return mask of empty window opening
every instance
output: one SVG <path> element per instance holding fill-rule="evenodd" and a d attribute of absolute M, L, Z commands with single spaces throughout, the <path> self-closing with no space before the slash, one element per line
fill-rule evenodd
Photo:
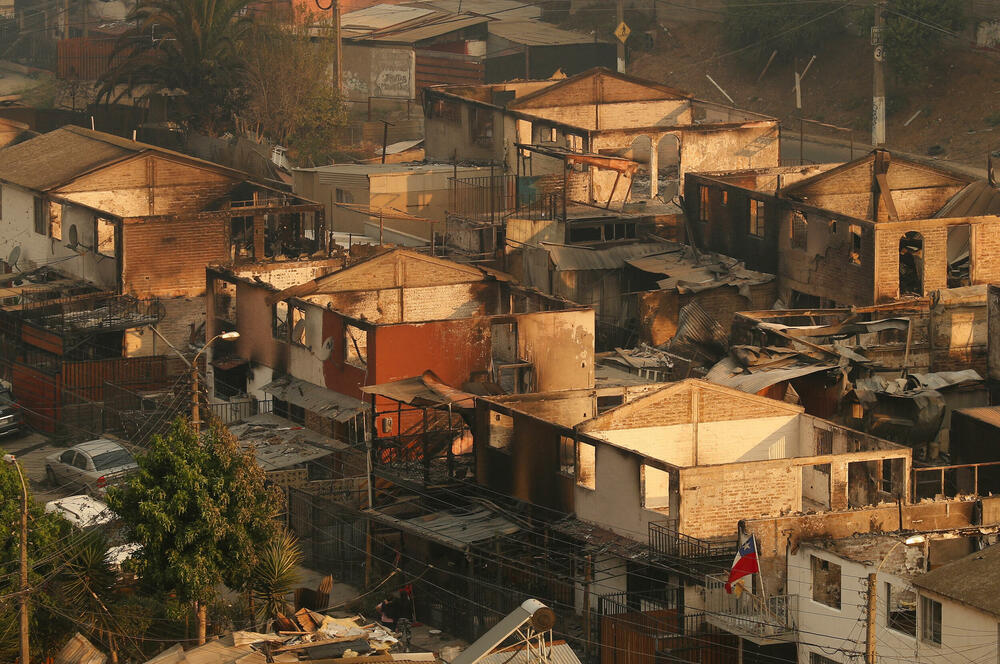
<path fill-rule="evenodd" d="M 810 466 L 803 466 L 802 471 L 802 512 L 830 510 L 830 477 L 831 469 L 830 464 L 818 464 Z"/>
<path fill-rule="evenodd" d="M 232 323 L 236 323 L 236 298 L 237 292 L 236 285 L 230 282 L 219 279 L 215 279 L 213 283 L 214 316 L 217 319 Z"/>
<path fill-rule="evenodd" d="M 886 617 L 886 625 L 891 629 L 912 636 L 916 637 L 916 596 L 913 591 L 900 588 L 895 588 L 889 583 L 885 583 L 885 591 L 887 612 Z"/>
<path fill-rule="evenodd" d="M 838 610 L 841 608 L 841 567 L 837 564 L 811 555 L 812 589 L 812 600 Z"/>
<path fill-rule="evenodd" d="M 96 250 L 99 254 L 110 257 L 116 256 L 115 227 L 114 221 L 101 217 L 95 217 L 96 230 L 95 234 L 96 240 Z"/>
<path fill-rule="evenodd" d="M 597 396 L 597 412 L 600 413 L 623 404 L 624 402 L 624 395 L 611 395 L 607 396 Z"/>
<path fill-rule="evenodd" d="M 298 424 L 305 424 L 305 409 L 295 404 L 275 398 L 273 401 L 273 411 L 275 415 L 285 418 Z"/>
<path fill-rule="evenodd" d="M 699 204 L 699 222 L 707 223 L 709 219 L 709 187 L 702 185 L 699 188 L 700 201 Z"/>
<path fill-rule="evenodd" d="M 231 218 L 230 251 L 233 260 L 240 258 L 254 258 L 253 216 L 245 216 Z"/>
<path fill-rule="evenodd" d="M 806 217 L 801 211 L 794 211 L 792 216 L 790 233 L 791 247 L 796 249 L 807 250 L 808 232 L 808 222 Z"/>
<path fill-rule="evenodd" d="M 490 416 L 489 446 L 494 449 L 505 451 L 510 449 L 513 438 L 513 418 L 505 414 L 493 411 Z"/>
<path fill-rule="evenodd" d="M 288 303 L 285 301 L 279 301 L 274 304 L 272 308 L 272 336 L 276 339 L 287 342 L 289 337 L 288 320 Z"/>
<path fill-rule="evenodd" d="M 850 241 L 850 262 L 859 265 L 861 264 L 862 235 L 862 230 L 860 226 L 852 223 L 849 227 Z"/>
<path fill-rule="evenodd" d="M 913 230 L 904 234 L 899 242 L 899 296 L 923 296 L 924 267 L 923 254 L 923 239 L 921 234 Z"/>
<path fill-rule="evenodd" d="M 901 458 L 895 458 L 891 459 L 883 459 L 881 463 L 882 467 L 880 502 L 890 502 L 897 497 L 901 497 L 904 491 L 904 479 L 905 459 Z"/>
<path fill-rule="evenodd" d="M 669 472 L 649 465 L 643 464 L 642 468 L 643 478 L 643 507 L 664 513 L 669 511 Z"/>
<path fill-rule="evenodd" d="M 848 506 L 854 508 L 878 504 L 879 500 L 881 480 L 878 461 L 859 461 L 848 464 Z M 849 443 L 848 452 L 859 451 L 851 449 Z"/>
<path fill-rule="evenodd" d="M 344 337 L 345 345 L 345 362 L 353 366 L 363 369 L 367 367 L 367 332 L 361 328 L 350 324 L 346 324 Z"/>
<path fill-rule="evenodd" d="M 582 441 L 578 441 L 577 448 L 577 478 L 576 482 L 578 486 L 592 490 L 596 490 L 596 446 Z"/>
<path fill-rule="evenodd" d="M 62 240 L 62 223 L 64 208 L 62 204 L 54 202 L 50 202 L 49 207 L 49 234 L 53 239 Z"/>
<path fill-rule="evenodd" d="M 921 627 L 921 639 L 926 642 L 937 644 L 941 644 L 942 640 L 942 604 L 928 597 L 921 596 L 921 613 L 920 617 Z"/>
<path fill-rule="evenodd" d="M 749 199 L 748 203 L 749 205 L 748 224 L 747 233 L 755 237 L 764 237 L 765 233 L 765 206 L 764 202 L 756 199 Z"/>
<path fill-rule="evenodd" d="M 40 197 L 34 197 L 33 206 L 34 232 L 41 235 L 45 235 L 47 230 L 46 225 L 46 216 L 45 201 Z"/>
<path fill-rule="evenodd" d="M 474 142 L 478 145 L 487 147 L 492 146 L 494 131 L 493 123 L 494 119 L 492 110 L 473 107 L 470 109 L 471 119 L 470 126 L 471 136 Z"/>
<path fill-rule="evenodd" d="M 949 289 L 971 285 L 971 237 L 969 224 L 960 224 L 948 226 L 947 243 L 948 277 L 947 281 Z"/>
<path fill-rule="evenodd" d="M 345 203 L 349 204 L 354 203 L 354 198 L 353 194 L 349 191 L 341 188 L 335 188 L 335 202 L 340 203 Z"/>
<path fill-rule="evenodd" d="M 559 449 L 560 463 L 560 472 L 565 475 L 575 478 L 576 457 L 575 442 L 573 438 L 565 436 L 560 436 L 560 445 Z"/>
<path fill-rule="evenodd" d="M 302 346 L 306 346 L 306 310 L 304 306 L 292 304 L 290 309 L 291 315 L 290 323 L 291 325 L 291 342 L 296 345 Z"/>

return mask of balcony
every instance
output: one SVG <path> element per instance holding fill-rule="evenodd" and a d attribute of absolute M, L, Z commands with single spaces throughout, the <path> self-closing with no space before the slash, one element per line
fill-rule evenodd
<path fill-rule="evenodd" d="M 650 552 L 653 556 L 668 560 L 688 570 L 692 578 L 700 579 L 707 574 L 719 573 L 730 566 L 737 547 L 736 536 L 709 540 L 701 539 L 678 532 L 675 519 L 649 523 L 648 535 Z"/>
<path fill-rule="evenodd" d="M 763 597 L 746 591 L 739 595 L 725 593 L 725 582 L 722 578 L 709 576 L 705 580 L 705 607 L 707 621 L 718 628 L 751 641 L 762 646 L 794 641 L 797 636 L 793 621 L 795 595 L 782 595 Z"/>

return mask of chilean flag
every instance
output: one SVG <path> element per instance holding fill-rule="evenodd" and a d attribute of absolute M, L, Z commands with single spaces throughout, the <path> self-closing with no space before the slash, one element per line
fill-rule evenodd
<path fill-rule="evenodd" d="M 755 536 L 751 535 L 738 549 L 737 553 L 734 559 L 728 579 L 725 585 L 725 589 L 727 593 L 732 594 L 734 582 L 743 577 L 755 573 L 759 573 L 758 554 L 758 550 Z"/>

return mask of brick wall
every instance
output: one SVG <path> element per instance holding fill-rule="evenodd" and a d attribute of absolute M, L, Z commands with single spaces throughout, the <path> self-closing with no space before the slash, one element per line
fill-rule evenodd
<path fill-rule="evenodd" d="M 730 535 L 736 532 L 738 519 L 780 514 L 801 509 L 801 469 L 779 459 L 772 463 L 761 462 L 720 467 L 697 467 L 681 469 L 679 473 L 680 504 L 679 531 L 692 536 L 703 538 Z"/>
<path fill-rule="evenodd" d="M 229 249 L 224 220 L 189 219 L 179 218 L 170 220 L 142 221 L 124 224 L 123 239 L 123 287 L 125 292 L 139 296 L 192 296 L 204 293 L 206 280 L 205 269 L 208 264 L 229 261 Z"/>

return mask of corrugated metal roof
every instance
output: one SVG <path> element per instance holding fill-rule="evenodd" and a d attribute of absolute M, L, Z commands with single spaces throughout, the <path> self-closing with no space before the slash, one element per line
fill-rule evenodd
<path fill-rule="evenodd" d="M 392 30 L 385 34 L 377 35 L 371 40 L 382 42 L 411 44 L 430 39 L 455 31 L 490 22 L 488 18 L 475 16 L 444 15 L 441 19 L 407 29 Z M 364 39 L 363 35 L 358 39 Z"/>
<path fill-rule="evenodd" d="M 436 12 L 432 9 L 403 5 L 379 4 L 355 11 L 343 14 L 341 18 L 342 31 L 355 29 L 364 30 L 379 30 L 428 16 Z"/>
<path fill-rule="evenodd" d="M 521 646 L 499 649 L 480 658 L 476 664 L 580 664 L 580 659 L 569 645 L 562 641 L 560 642 L 553 642 L 548 652 L 544 653 L 544 659 L 541 653 Z"/>
<path fill-rule="evenodd" d="M 594 37 L 588 34 L 561 29 L 544 22 L 532 20 L 502 21 L 491 22 L 489 29 L 491 34 L 515 43 L 530 46 L 547 46 L 589 44 L 595 43 Z M 602 38 L 599 42 L 605 42 Z"/>
<path fill-rule="evenodd" d="M 519 532 L 520 527 L 509 520 L 485 508 L 474 508 L 468 511 L 443 511 L 408 519 L 400 519 L 375 510 L 366 511 L 375 519 L 401 529 L 435 541 L 445 546 L 464 551 L 469 545 L 504 535 L 511 535 Z"/>
<path fill-rule="evenodd" d="M 664 251 L 664 244 L 658 243 L 639 243 L 619 245 L 601 249 L 592 249 L 584 247 L 545 243 L 541 245 L 548 251 L 557 271 L 592 270 L 606 270 L 622 268 L 630 259 Z"/>
<path fill-rule="evenodd" d="M 521 0 L 418 0 L 420 1 L 405 3 L 411 6 L 426 7 L 445 12 L 475 14 L 489 16 L 492 21 L 519 21 L 537 19 L 541 17 L 541 10 L 539 6 L 526 4 Z"/>
<path fill-rule="evenodd" d="M 964 416 L 978 420 L 992 425 L 996 427 L 1000 428 L 1000 406 L 985 406 L 980 407 L 961 409 L 956 411 Z"/>
<path fill-rule="evenodd" d="M 992 186 L 986 180 L 979 180 L 968 185 L 955 194 L 933 217 L 939 218 L 991 215 L 1000 214 L 1000 190 Z"/>
<path fill-rule="evenodd" d="M 54 660 L 54 664 L 103 664 L 109 659 L 89 642 L 81 633 L 77 632 L 63 648 L 59 651 Z"/>
<path fill-rule="evenodd" d="M 836 366 L 823 364 L 803 365 L 766 370 L 749 373 L 744 373 L 744 369 L 731 357 L 726 357 L 711 368 L 704 378 L 712 383 L 739 390 L 746 393 L 755 394 L 775 384 L 807 375 L 836 368 Z"/>
<path fill-rule="evenodd" d="M 629 259 L 628 263 L 635 268 L 654 274 L 660 274 L 668 277 L 657 282 L 660 288 L 666 290 L 676 289 L 681 293 L 698 292 L 726 285 L 733 285 L 741 287 L 773 281 L 774 275 L 747 269 L 741 260 L 713 253 L 696 254 L 690 246 L 675 244 L 673 249 L 653 255 Z"/>
<path fill-rule="evenodd" d="M 475 396 L 447 385 L 431 371 L 427 370 L 422 375 L 381 384 L 361 387 L 361 392 L 377 395 L 412 405 L 425 406 L 438 406 L 450 404 L 457 404 L 464 407 L 474 407 L 475 401 Z"/>
<path fill-rule="evenodd" d="M 314 412 L 319 416 L 332 418 L 339 422 L 347 421 L 362 411 L 366 409 L 365 403 L 354 398 L 291 376 L 280 376 L 260 389 L 265 392 L 271 394 L 275 397 Z"/>
<path fill-rule="evenodd" d="M 476 664 L 529 620 L 530 620 L 538 608 L 545 608 L 538 600 L 527 600 L 502 618 L 484 634 L 471 644 L 453 660 L 452 664 Z"/>
<path fill-rule="evenodd" d="M 242 448 L 252 450 L 261 468 L 267 471 L 291 468 L 328 455 L 335 450 L 348 448 L 347 444 L 305 428 L 277 415 L 269 414 L 261 414 L 247 418 L 244 422 L 231 426 L 230 430 Z"/>

